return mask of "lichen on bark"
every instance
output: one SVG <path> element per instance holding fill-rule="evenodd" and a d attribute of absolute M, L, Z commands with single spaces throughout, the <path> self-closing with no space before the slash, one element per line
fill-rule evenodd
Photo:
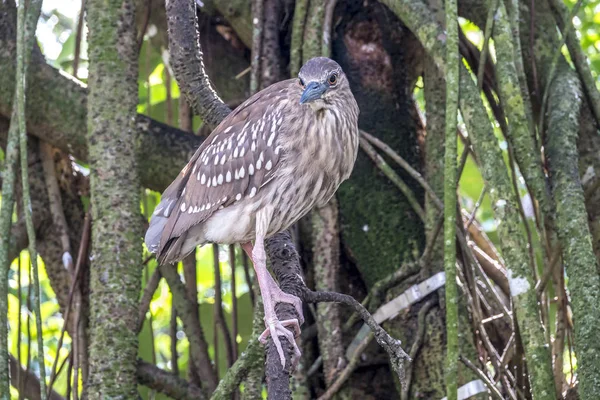
<path fill-rule="evenodd" d="M 600 398 L 600 341 L 598 341 L 597 324 L 600 319 L 600 277 L 597 273 L 597 262 L 593 250 L 591 236 L 587 223 L 588 218 L 585 207 L 584 195 L 579 176 L 577 143 L 579 123 L 579 110 L 582 100 L 582 95 L 578 78 L 566 63 L 562 60 L 550 89 L 548 108 L 548 125 L 546 148 L 556 211 L 556 228 L 562 247 L 575 323 L 574 328 L 575 349 L 577 356 L 578 394 L 583 399 Z"/>
<path fill-rule="evenodd" d="M 481 163 L 481 173 L 489 189 L 489 193 L 498 227 L 498 236 L 500 240 L 500 247 L 508 269 L 512 297 L 528 363 L 533 399 L 555 399 L 551 359 L 539 315 L 533 275 L 521 227 L 522 222 L 518 211 L 517 198 L 513 191 L 500 148 L 484 109 L 481 105 L 481 99 L 474 83 L 465 67 L 461 67 L 461 86 L 460 109 L 471 138 L 474 149 Z"/>
<path fill-rule="evenodd" d="M 134 6 L 132 0 L 90 0 L 87 13 L 90 66 L 89 71 L 88 128 L 88 149 L 90 164 L 92 220 L 90 319 L 90 373 L 86 392 L 89 399 L 137 399 L 136 360 L 138 345 L 136 327 L 141 277 L 141 249 L 140 184 L 136 154 L 137 58 L 137 45 L 134 21 Z"/>

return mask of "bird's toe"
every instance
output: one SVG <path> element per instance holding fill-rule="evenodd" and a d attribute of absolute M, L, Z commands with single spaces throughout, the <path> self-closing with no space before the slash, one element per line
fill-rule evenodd
<path fill-rule="evenodd" d="M 285 337 L 292 346 L 294 353 L 292 357 L 292 366 L 294 367 L 297 363 L 301 354 L 300 350 L 294 338 L 300 335 L 300 327 L 297 319 L 293 319 L 281 321 L 275 319 L 266 321 L 267 328 L 265 330 L 259 337 L 259 341 L 264 344 L 266 343 L 268 337 L 271 336 L 278 352 L 282 368 L 285 368 L 285 355 L 280 341 L 279 336 Z M 293 333 L 285 327 L 292 327 L 295 333 Z"/>

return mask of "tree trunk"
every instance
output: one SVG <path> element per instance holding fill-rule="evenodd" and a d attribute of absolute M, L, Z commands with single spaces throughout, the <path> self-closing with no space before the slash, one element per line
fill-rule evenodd
<path fill-rule="evenodd" d="M 134 21 L 134 8 L 132 0 L 114 0 L 107 3 L 99 0 L 91 0 L 88 5 L 89 47 L 90 61 L 88 114 L 88 147 L 91 175 L 92 230 L 90 314 L 90 374 L 86 390 L 89 399 L 120 398 L 137 399 L 136 361 L 137 355 L 137 321 L 141 276 L 141 248 L 139 239 L 142 235 L 141 227 L 138 165 L 136 159 L 135 123 L 137 100 L 137 45 Z"/>

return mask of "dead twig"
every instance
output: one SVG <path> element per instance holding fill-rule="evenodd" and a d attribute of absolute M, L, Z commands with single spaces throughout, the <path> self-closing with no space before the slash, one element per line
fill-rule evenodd
<path fill-rule="evenodd" d="M 229 262 L 231 270 L 231 284 L 232 306 L 232 339 L 233 357 L 233 361 L 236 361 L 238 356 L 238 346 L 237 342 L 238 330 L 238 311 L 236 283 L 236 270 L 235 245 L 229 245 Z"/>
<path fill-rule="evenodd" d="M 411 347 L 409 355 L 411 359 L 415 359 L 422 345 L 425 333 L 426 322 L 425 319 L 430 309 L 434 306 L 435 302 L 434 300 L 428 300 L 421 308 L 418 313 L 417 322 L 417 326 L 418 326 L 414 341 Z M 407 368 L 407 372 L 406 383 L 402 387 L 401 399 L 404 400 L 408 399 L 412 377 L 413 366 L 411 363 Z"/>
<path fill-rule="evenodd" d="M 66 220 L 63 209 L 62 201 L 55 171 L 55 166 L 53 156 L 53 147 L 44 141 L 40 141 L 40 149 L 39 151 L 42 164 L 52 218 L 55 228 L 58 230 L 63 252 L 63 266 L 72 273 L 73 262 L 69 237 L 68 233 L 69 229 Z"/>
<path fill-rule="evenodd" d="M 405 353 L 401 346 L 401 341 L 392 338 L 377 322 L 364 306 L 351 296 L 339 293 L 329 292 L 317 292 L 311 291 L 304 286 L 303 295 L 303 300 L 309 303 L 332 302 L 341 303 L 351 307 L 359 315 L 374 334 L 375 338 L 381 347 L 388 353 L 393 369 L 400 379 L 401 383 L 404 384 L 405 376 L 404 366 L 403 365 L 404 361 L 411 361 L 409 355 Z"/>
<path fill-rule="evenodd" d="M 86 0 L 81 0 L 81 7 L 79 12 L 76 31 L 75 44 L 73 64 L 73 76 L 78 79 L 78 69 L 80 60 L 81 46 L 82 37 L 84 20 L 84 15 L 86 7 L 85 6 Z"/>
<path fill-rule="evenodd" d="M 82 233 L 75 269 L 69 291 L 67 303 L 65 307 L 64 319 L 57 347 L 56 353 L 57 355 L 54 361 L 50 377 L 50 381 L 48 387 L 48 393 L 51 393 L 54 382 L 56 378 L 56 371 L 60 350 L 62 347 L 64 336 L 68 322 L 75 292 L 82 267 L 86 260 L 88 251 L 90 235 L 91 221 L 90 212 L 88 211 L 84 218 Z M 74 332 L 77 332 L 78 327 L 75 323 Z M 77 390 L 77 385 L 74 389 Z"/>
<path fill-rule="evenodd" d="M 414 179 L 419 183 L 430 197 L 438 209 L 443 209 L 443 203 L 437 196 L 432 188 L 419 172 L 415 169 L 397 153 L 381 140 L 370 134 L 361 130 L 360 133 L 364 138 L 387 155 L 401 167 Z"/>
<path fill-rule="evenodd" d="M 156 268 L 151 276 L 146 281 L 146 286 L 143 293 L 140 303 L 138 316 L 137 329 L 138 334 L 141 330 L 144 322 L 153 296 L 159 284 L 162 277 L 161 273 L 159 268 Z"/>
<path fill-rule="evenodd" d="M 213 243 L 214 276 L 215 280 L 215 315 L 214 313 L 215 322 L 219 328 L 223 336 L 228 366 L 229 367 L 233 366 L 234 361 L 231 335 L 227 326 L 224 313 L 222 299 L 222 290 L 220 266 L 219 253 L 219 246 Z M 217 336 L 215 331 L 215 337 Z"/>
<path fill-rule="evenodd" d="M 490 380 L 485 373 L 475 366 L 471 361 L 464 357 L 465 356 L 460 355 L 459 357 L 461 362 L 470 369 L 485 383 L 493 397 L 497 400 L 504 400 L 501 394 L 498 390 Z"/>
<path fill-rule="evenodd" d="M 360 138 L 360 147 L 373 161 L 379 170 L 394 183 L 404 195 L 415 212 L 424 223 L 425 219 L 425 213 L 414 193 L 410 188 L 376 151 L 366 139 Z"/>

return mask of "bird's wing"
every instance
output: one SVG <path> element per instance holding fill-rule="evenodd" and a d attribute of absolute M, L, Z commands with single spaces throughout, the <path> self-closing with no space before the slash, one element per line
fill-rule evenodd
<path fill-rule="evenodd" d="M 284 93 L 286 80 L 256 94 L 241 105 L 227 117 L 221 123 L 203 143 L 176 179 L 163 193 L 161 201 L 154 211 L 146 237 L 146 244 L 151 251 L 156 251 L 160 254 L 170 240 L 179 237 L 191 227 L 205 221 L 217 210 L 230 205 L 247 197 L 253 197 L 272 179 L 280 161 L 282 148 L 277 142 L 285 116 L 284 109 L 288 101 Z"/>

